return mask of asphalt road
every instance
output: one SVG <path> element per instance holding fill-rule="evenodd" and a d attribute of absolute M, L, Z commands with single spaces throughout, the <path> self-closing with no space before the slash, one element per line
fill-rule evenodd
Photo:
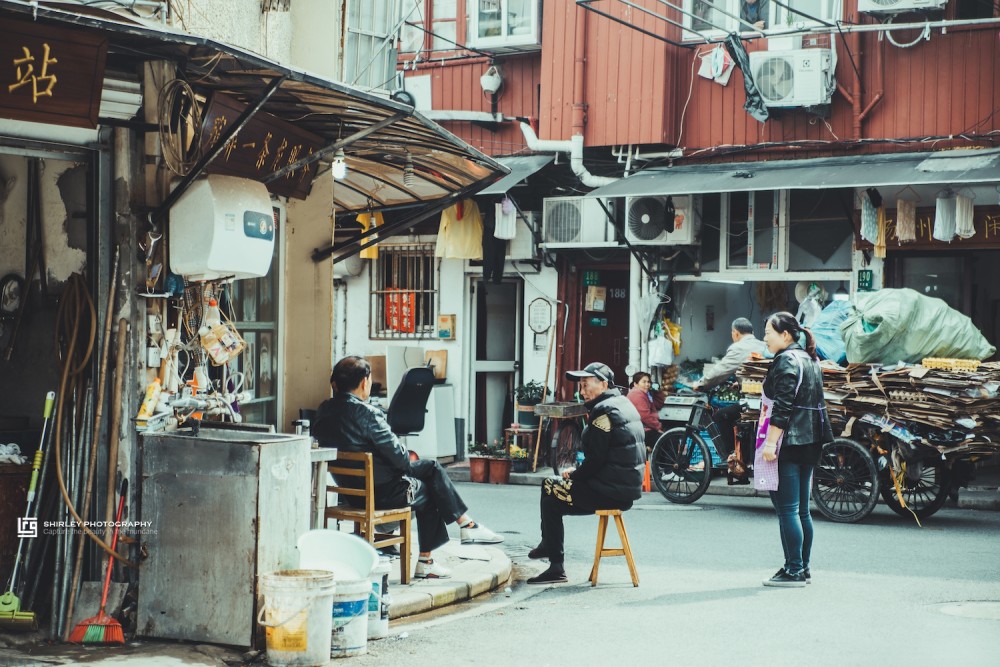
<path fill-rule="evenodd" d="M 511 588 L 443 612 L 393 623 L 391 638 L 369 643 L 369 655 L 351 659 L 351 665 L 625 665 L 783 665 L 844 666 L 1000 665 L 1000 512 L 947 509 L 924 521 L 923 529 L 880 505 L 863 524 L 840 525 L 817 518 L 811 585 L 800 589 L 770 589 L 760 584 L 783 564 L 776 520 L 766 499 L 708 497 L 691 506 L 672 505 L 657 494 L 648 494 L 624 516 L 642 582 L 633 589 L 622 557 L 602 561 L 599 587 L 591 588 L 588 581 L 596 533 L 596 517 L 567 518 L 567 571 L 571 583 L 554 587 L 529 587 L 522 582 L 546 564 L 527 560 L 527 550 L 538 542 L 538 487 L 459 484 L 473 516 L 507 537 L 504 547 L 516 565 L 517 580 Z"/>

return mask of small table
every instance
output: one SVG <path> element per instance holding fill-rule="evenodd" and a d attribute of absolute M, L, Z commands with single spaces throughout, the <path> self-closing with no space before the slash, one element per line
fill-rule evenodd
<path fill-rule="evenodd" d="M 314 494 L 313 515 L 310 522 L 315 530 L 325 528 L 325 515 L 327 496 L 327 463 L 337 458 L 338 449 L 334 448 L 319 447 L 310 449 L 310 459 L 312 466 L 312 493 Z"/>

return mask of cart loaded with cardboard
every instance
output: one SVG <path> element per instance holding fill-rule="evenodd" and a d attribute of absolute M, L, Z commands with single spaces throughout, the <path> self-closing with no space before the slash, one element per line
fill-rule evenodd
<path fill-rule="evenodd" d="M 949 308 L 942 300 L 925 297 L 910 290 L 883 290 L 857 302 L 846 312 L 839 326 L 845 358 L 821 361 L 828 410 L 836 438 L 825 447 L 814 475 L 813 498 L 818 511 L 835 522 L 857 522 L 871 514 L 880 496 L 894 512 L 919 521 L 936 513 L 952 495 L 974 478 L 978 467 L 1000 463 L 1000 361 L 981 361 L 995 356 L 997 349 L 986 340 L 967 317 Z M 758 360 L 745 363 L 739 373 L 745 395 L 757 395 L 771 360 Z M 756 421 L 757 411 L 747 411 L 742 419 Z"/>

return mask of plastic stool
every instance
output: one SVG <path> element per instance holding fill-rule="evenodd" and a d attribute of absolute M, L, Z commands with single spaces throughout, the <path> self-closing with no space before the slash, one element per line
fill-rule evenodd
<path fill-rule="evenodd" d="M 607 556 L 625 556 L 633 584 L 636 588 L 639 584 L 639 580 L 623 521 L 621 510 L 613 509 L 611 510 L 598 510 L 594 512 L 599 518 L 596 552 L 592 569 L 589 579 L 592 587 L 597 585 L 599 567 L 601 558 Z M 620 537 L 622 548 L 618 549 L 605 549 L 604 545 L 609 517 L 614 517 L 616 527 Z"/>

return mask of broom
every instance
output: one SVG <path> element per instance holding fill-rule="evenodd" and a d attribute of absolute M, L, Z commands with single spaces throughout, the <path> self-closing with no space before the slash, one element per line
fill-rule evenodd
<path fill-rule="evenodd" d="M 115 559 L 109 555 L 99 611 L 97 615 L 83 620 L 75 627 L 69 637 L 69 642 L 73 643 L 94 644 L 124 644 L 124 639 L 122 627 L 118 621 L 106 613 L 106 607 L 112 570 Z M 122 483 L 116 520 L 111 545 L 112 552 L 116 548 L 128 485 L 127 478 Z"/>

